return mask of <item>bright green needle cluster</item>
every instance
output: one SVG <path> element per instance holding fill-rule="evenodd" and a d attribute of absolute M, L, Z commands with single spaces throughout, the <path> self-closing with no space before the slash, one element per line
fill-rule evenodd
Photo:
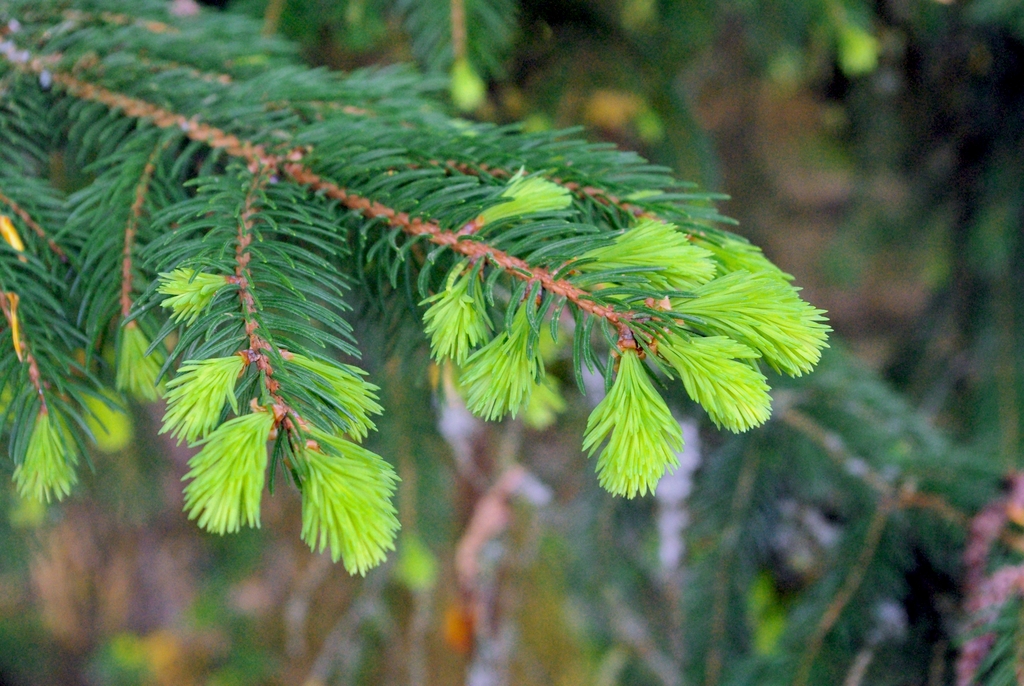
<path fill-rule="evenodd" d="M 712 253 L 691 243 L 686 235 L 671 224 L 653 219 L 646 219 L 616 237 L 612 245 L 592 249 L 581 256 L 580 271 L 599 271 L 611 269 L 646 268 L 656 268 L 656 271 L 645 272 L 645 276 L 653 288 L 660 291 L 673 290 L 689 290 L 712 279 L 718 270 L 711 258 Z"/>
<path fill-rule="evenodd" d="M 78 461 L 77 448 L 64 422 L 50 409 L 38 413 L 33 427 L 24 461 L 14 470 L 13 480 L 21 497 L 49 503 L 53 496 L 59 501 L 69 494 L 72 486 L 78 481 L 74 468 Z"/>
<path fill-rule="evenodd" d="M 677 452 L 683 449 L 683 439 L 681 429 L 664 400 L 654 387 L 637 352 L 627 348 L 620 357 L 618 372 L 611 389 L 589 416 L 582 449 L 592 456 L 607 437 L 608 442 L 599 455 L 597 469 L 601 486 L 613 494 L 630 498 L 652 492 L 665 471 L 678 465 Z"/>
<path fill-rule="evenodd" d="M 168 272 L 159 274 L 160 284 L 156 290 L 161 294 L 172 296 L 161 301 L 161 307 L 172 309 L 174 321 L 179 323 L 186 319 L 188 325 L 193 324 L 204 310 L 208 307 L 219 290 L 228 284 L 226 277 L 190 269 L 181 268 Z"/>
<path fill-rule="evenodd" d="M 229 403 L 234 411 L 238 413 L 238 406 L 234 391 L 235 385 L 245 366 L 245 362 L 239 354 L 226 357 L 197 361 L 185 361 L 178 370 L 178 375 L 167 384 L 167 408 L 160 433 L 170 432 L 180 442 L 184 440 L 191 445 L 208 434 L 220 421 L 225 403 Z"/>
<path fill-rule="evenodd" d="M 712 253 L 719 266 L 719 274 L 725 274 L 735 271 L 746 271 L 752 273 L 766 273 L 786 281 L 793 281 L 793 276 L 783 271 L 768 259 L 764 255 L 760 248 L 748 242 L 732 238 L 720 238 L 713 241 L 695 236 L 694 242 Z"/>
<path fill-rule="evenodd" d="M 337 365 L 318 360 L 300 354 L 288 353 L 284 355 L 287 362 L 301 367 L 315 374 L 320 378 L 316 383 L 340 405 L 349 421 L 347 426 L 339 427 L 361 442 L 368 435 L 368 431 L 377 429 L 374 423 L 370 418 L 371 414 L 381 415 L 384 410 L 377 401 L 379 387 L 362 379 L 367 373 L 355 366 L 341 364 Z"/>
<path fill-rule="evenodd" d="M 164 353 L 158 349 L 146 356 L 150 342 L 134 320 L 122 327 L 117 363 L 116 382 L 117 390 L 130 393 L 139 399 L 150 402 L 154 401 L 159 397 L 161 390 L 157 385 L 157 378 L 164 361 Z"/>
<path fill-rule="evenodd" d="M 432 357 L 439 362 L 446 358 L 451 359 L 458 365 L 464 365 L 471 351 L 489 337 L 492 326 L 486 310 L 482 286 L 478 283 L 471 293 L 472 273 L 464 273 L 461 266 L 451 271 L 444 290 L 422 301 L 421 305 L 432 303 L 431 307 L 424 313 L 425 333 L 430 336 Z"/>
<path fill-rule="evenodd" d="M 260 527 L 260 501 L 264 485 L 267 462 L 267 443 L 274 421 L 273 413 L 258 411 L 226 421 L 204 440 L 202 450 L 189 460 L 190 471 L 182 478 L 193 480 L 184 488 L 184 506 L 190 520 L 198 518 L 198 525 L 213 533 L 221 534 L 237 532 L 243 522 L 250 527 Z"/>
<path fill-rule="evenodd" d="M 764 423 L 771 415 L 771 399 L 766 378 L 757 368 L 746 361 L 760 358 L 757 352 L 725 336 L 693 337 L 686 339 L 677 334 L 669 333 L 661 340 L 658 351 L 672 366 L 679 375 L 689 396 L 704 407 L 715 424 L 734 432 L 741 432 Z"/>
<path fill-rule="evenodd" d="M 753 273 L 736 271 L 711 281 L 694 290 L 695 298 L 673 300 L 673 310 L 692 318 L 695 327 L 708 333 L 725 335 L 759 352 L 767 364 L 777 371 L 792 376 L 799 376 L 812 370 L 819 360 L 821 350 L 827 346 L 827 334 L 832 329 L 825 324 L 824 311 L 815 308 L 799 297 L 798 290 L 783 280 L 767 272 Z"/>
<path fill-rule="evenodd" d="M 335 563 L 341 558 L 348 573 L 361 575 L 384 560 L 386 551 L 394 549 L 394 541 L 399 525 L 391 500 L 398 478 L 390 464 L 377 455 L 352 442 L 314 428 L 308 433 L 318 444 L 319 448 L 308 448 L 302 452 L 302 539 L 320 553 L 329 545 L 332 559 Z"/>
<path fill-rule="evenodd" d="M 465 392 L 467 406 L 470 411 L 488 421 L 499 419 L 510 413 L 514 418 L 521 407 L 527 402 L 535 384 L 543 375 L 544 367 L 538 344 L 529 349 L 530 327 L 525 306 L 521 306 L 514 316 L 510 331 L 503 331 L 471 356 L 464 367 L 460 382 Z"/>
<path fill-rule="evenodd" d="M 532 213 L 561 210 L 567 208 L 571 202 L 571 195 L 567 189 L 543 178 L 535 176 L 524 179 L 522 170 L 513 177 L 500 197 L 505 198 L 505 202 L 493 206 L 484 210 L 480 216 L 483 223 L 487 223 L 510 217 L 514 217 Z"/>

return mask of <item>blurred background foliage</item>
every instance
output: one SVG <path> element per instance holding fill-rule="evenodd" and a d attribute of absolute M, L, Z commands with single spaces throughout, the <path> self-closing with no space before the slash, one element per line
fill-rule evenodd
<path fill-rule="evenodd" d="M 719 208 L 803 287 L 806 299 L 827 310 L 837 334 L 818 371 L 798 381 L 774 379 L 775 415 L 766 427 L 738 437 L 720 435 L 683 396 L 673 400 L 688 440 L 680 467 L 652 497 L 628 501 L 604 495 L 576 442 L 602 382 L 584 399 L 552 346 L 550 365 L 565 392 L 520 420 L 484 426 L 461 406 L 447 370 L 430 366 L 422 340 L 361 319 L 357 335 L 380 355 L 364 362 L 384 390 L 385 415 L 372 448 L 394 462 L 400 472 L 400 545 L 385 567 L 355 579 L 299 543 L 299 501 L 286 489 L 265 501 L 263 529 L 221 538 L 202 533 L 181 514 L 180 480 L 188 455 L 168 442 L 135 441 L 154 434 L 161 408 L 134 407 L 109 417 L 94 471 L 65 504 L 42 509 L 3 489 L 0 570 L 0 684 L 449 684 L 490 685 L 891 684 L 1018 683 L 1024 673 L 1024 618 L 1018 603 L 983 597 L 972 580 L 1020 563 L 1024 514 L 1004 478 L 1021 467 L 1022 335 L 1024 320 L 1024 5 L 1014 0 L 394 0 L 229 0 L 218 9 L 261 17 L 264 30 L 296 40 L 309 64 L 344 69 L 391 62 L 417 62 L 463 116 L 539 129 L 586 125 L 591 136 L 637 151 L 706 189 L 731 195 Z M 981 510 L 994 516 L 994 533 L 985 540 L 969 519 Z M 458 5 L 466 18 L 464 40 L 452 35 L 451 10 Z M 991 640 L 972 664 L 969 647 L 988 632 Z"/>

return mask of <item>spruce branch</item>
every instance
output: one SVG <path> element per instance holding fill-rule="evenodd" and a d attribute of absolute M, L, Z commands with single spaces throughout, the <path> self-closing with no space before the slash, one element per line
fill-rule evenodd
<path fill-rule="evenodd" d="M 546 268 L 530 266 L 526 261 L 477 241 L 463 239 L 457 232 L 445 230 L 437 223 L 399 212 L 378 201 L 373 201 L 324 179 L 301 163 L 303 152 L 296 150 L 284 155 L 274 155 L 267 152 L 264 146 L 239 138 L 216 127 L 200 123 L 141 100 L 113 92 L 101 86 L 83 81 L 62 72 L 52 71 L 52 79 L 75 96 L 107 105 L 130 116 L 148 120 L 162 128 L 179 128 L 191 139 L 208 145 L 270 172 L 279 168 L 299 183 L 339 201 L 369 219 L 384 219 L 389 225 L 402 230 L 412 236 L 425 236 L 433 243 L 447 247 L 471 259 L 486 259 L 512 276 L 526 282 L 537 282 L 547 291 L 566 298 L 582 310 L 615 324 L 634 318 L 635 313 L 594 302 L 589 293 L 565 280 L 556 278 Z M 34 57 L 25 66 L 39 74 L 46 70 L 46 62 Z"/>
<path fill-rule="evenodd" d="M 70 289 L 53 276 L 54 301 L 70 290 L 89 361 L 119 308 L 117 387 L 142 397 L 155 398 L 157 377 L 181 363 L 168 388 L 164 430 L 203 448 L 191 464 L 186 506 L 203 527 L 220 533 L 259 523 L 259 498 L 266 476 L 282 463 L 303 497 L 303 538 L 361 573 L 384 558 L 397 526 L 389 512 L 393 480 L 382 460 L 358 447 L 382 407 L 362 371 L 331 358 L 337 352 L 359 355 L 350 325 L 343 319 L 350 276 L 383 301 L 404 288 L 411 306 L 431 304 L 423 319 L 436 358 L 464 364 L 461 381 L 470 409 L 493 420 L 522 410 L 533 395 L 540 413 L 557 405 L 557 394 L 543 382 L 542 324 L 558 329 L 565 307 L 574 319 L 573 364 L 602 368 L 610 391 L 589 420 L 584 445 L 597 459 L 601 485 L 629 498 L 652 490 L 681 447 L 680 429 L 654 381 L 674 373 L 717 424 L 741 432 L 767 420 L 769 397 L 759 361 L 796 376 L 816 365 L 828 331 L 822 317 L 758 251 L 712 226 L 713 211 L 693 211 L 675 181 L 637 156 L 611 152 L 560 133 L 536 135 L 452 120 L 422 100 L 417 79 L 389 70 L 337 79 L 287 63 L 282 49 L 255 68 L 235 44 L 191 51 L 190 30 L 119 14 L 64 15 L 62 6 L 0 44 L 1 66 L 22 84 L 44 84 L 74 160 L 98 179 L 68 199 L 69 220 Z M 97 271 L 116 262 L 121 283 Z M 177 340 L 170 354 L 157 349 L 164 340 Z"/>

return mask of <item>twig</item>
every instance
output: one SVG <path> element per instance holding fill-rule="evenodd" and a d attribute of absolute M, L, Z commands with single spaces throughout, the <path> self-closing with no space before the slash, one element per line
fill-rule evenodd
<path fill-rule="evenodd" d="M 615 590 L 606 587 L 603 595 L 610 612 L 612 630 L 617 639 L 625 645 L 630 647 L 643 661 L 648 668 L 664 686 L 679 686 L 681 681 L 678 667 L 670 657 L 658 649 L 645 622 L 631 610 Z"/>
<path fill-rule="evenodd" d="M 969 520 L 968 516 L 950 504 L 943 498 L 936 494 L 918 492 L 909 481 L 897 487 L 887 481 L 862 458 L 850 451 L 843 440 L 838 434 L 827 429 L 810 417 L 796 409 L 788 408 L 777 416 L 785 424 L 803 434 L 824 450 L 826 455 L 849 474 L 861 480 L 882 497 L 896 497 L 896 508 L 903 509 L 912 507 L 933 512 L 950 522 L 965 527 Z"/>
<path fill-rule="evenodd" d="M 858 652 L 843 682 L 843 686 L 861 686 L 868 669 L 873 661 L 875 653 L 875 647 L 872 645 L 868 645 Z"/>
<path fill-rule="evenodd" d="M 379 569 L 365 579 L 362 583 L 358 594 L 345 613 L 327 635 L 305 681 L 305 686 L 324 686 L 340 662 L 350 676 L 355 670 L 362 648 L 355 635 L 359 627 L 366 619 L 382 613 L 380 597 L 387 576 L 383 569 Z M 349 683 L 352 679 L 345 679 L 340 683 Z"/>
<path fill-rule="evenodd" d="M 450 0 L 450 21 L 452 48 L 453 58 L 457 61 L 466 57 L 467 47 L 467 39 L 466 18 L 464 0 Z"/>
<path fill-rule="evenodd" d="M 284 608 L 284 619 L 286 639 L 286 654 L 293 658 L 302 657 L 306 652 L 306 621 L 313 593 L 317 590 L 333 566 L 327 554 L 311 555 L 310 561 L 299 576 L 294 589 L 286 601 Z"/>
<path fill-rule="evenodd" d="M 129 217 L 125 228 L 122 267 L 122 277 L 120 303 L 123 317 L 127 318 L 130 313 L 133 302 L 131 297 L 133 276 L 132 264 L 133 260 L 133 249 L 146 198 L 156 165 L 157 159 L 165 147 L 165 143 L 160 142 L 154 149 L 147 160 L 135 190 L 135 197 L 129 212 Z"/>
<path fill-rule="evenodd" d="M 803 686 L 808 683 L 813 665 L 826 637 L 849 602 L 858 590 L 880 542 L 889 516 L 896 506 L 896 500 L 889 498 L 883 498 L 876 509 L 869 524 L 862 547 L 856 562 L 849 572 L 841 588 L 826 609 L 808 643 L 808 647 L 797 671 L 793 686 Z"/>
<path fill-rule="evenodd" d="M 252 291 L 251 274 L 248 266 L 251 259 L 249 248 L 253 239 L 252 232 L 255 216 L 258 212 L 257 197 L 268 179 L 270 173 L 268 168 L 260 166 L 254 172 L 243 203 L 243 207 L 239 217 L 235 259 L 235 276 L 227 279 L 237 287 L 245 323 L 245 330 L 249 340 L 249 349 L 244 351 L 243 358 L 247 363 L 254 363 L 263 376 L 263 384 L 274 403 L 275 423 L 282 424 L 286 430 L 294 429 L 292 418 L 301 423 L 301 418 L 296 411 L 289 406 L 279 394 L 280 384 L 274 376 L 274 371 L 267 352 L 272 346 L 259 332 L 259 323 L 256 317 L 257 309 Z"/>
<path fill-rule="evenodd" d="M 262 36 L 267 37 L 273 36 L 276 32 L 287 0 L 270 0 L 266 8 L 264 15 L 264 21 L 261 33 Z"/>
<path fill-rule="evenodd" d="M 705 686 L 716 686 L 719 681 L 723 664 L 722 646 L 725 638 L 729 593 L 729 569 L 734 548 L 738 541 L 740 530 L 740 520 L 750 501 L 750 496 L 759 467 L 760 453 L 752 450 L 745 453 L 730 507 L 729 525 L 722 535 L 720 546 L 721 551 L 714 581 L 710 646 L 705 665 Z"/>

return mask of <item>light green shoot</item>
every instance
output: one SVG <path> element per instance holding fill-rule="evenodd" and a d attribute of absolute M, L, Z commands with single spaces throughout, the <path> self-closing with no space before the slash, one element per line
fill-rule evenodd
<path fill-rule="evenodd" d="M 813 307 L 798 296 L 798 289 L 773 275 L 763 272 L 752 274 L 745 271 L 735 271 L 709 282 L 694 290 L 696 298 L 673 300 L 673 311 L 695 318 L 693 326 L 708 333 L 725 335 L 761 353 L 766 363 L 778 372 L 797 377 L 812 370 L 820 359 L 821 350 L 827 346 L 827 335 L 832 329 L 825 324 L 824 311 Z"/>
<path fill-rule="evenodd" d="M 522 305 L 514 317 L 510 333 L 503 331 L 469 358 L 463 370 L 459 383 L 465 392 L 467 406 L 470 411 L 488 421 L 499 419 L 510 413 L 513 417 L 528 400 L 536 382 L 542 378 L 544 371 L 539 345 L 534 345 L 532 351 L 527 350 L 531 330 L 526 314 L 526 307 Z"/>
<path fill-rule="evenodd" d="M 478 283 L 470 295 L 472 272 L 465 273 L 461 265 L 449 274 L 444 290 L 422 301 L 421 305 L 433 303 L 424 314 L 425 332 L 431 339 L 431 355 L 438 363 L 446 358 L 452 359 L 457 365 L 464 365 L 471 351 L 488 337 L 493 326 L 487 314 L 482 285 Z"/>
<path fill-rule="evenodd" d="M 613 494 L 630 498 L 652 492 L 667 469 L 674 469 L 678 464 L 677 452 L 682 450 L 683 440 L 681 429 L 663 399 L 654 387 L 636 351 L 627 349 L 622 354 L 617 375 L 610 390 L 590 415 L 584 437 L 583 448 L 591 457 L 607 437 L 608 442 L 599 455 L 597 469 L 601 486 Z"/>
<path fill-rule="evenodd" d="M 157 291 L 162 294 L 172 296 L 161 301 L 161 307 L 172 309 L 174 322 L 179 323 L 187 319 L 186 324 L 191 325 L 210 304 L 218 291 L 228 283 L 226 276 L 206 273 L 191 269 L 179 268 L 167 273 L 159 273 L 160 284 Z"/>
<path fill-rule="evenodd" d="M 267 462 L 267 443 L 274 421 L 273 413 L 258 411 L 229 420 L 216 429 L 204 442 L 203 449 L 189 460 L 190 471 L 182 478 L 193 480 L 184 488 L 184 506 L 190 520 L 198 518 L 197 525 L 213 533 L 221 534 L 237 532 L 242 524 L 252 527 L 260 527 L 260 502 L 264 485 Z"/>
<path fill-rule="evenodd" d="M 165 358 L 164 353 L 158 348 L 149 355 L 145 355 L 150 343 L 136 322 L 132 321 L 122 327 L 117 363 L 116 384 L 117 390 L 130 393 L 140 400 L 151 402 L 159 397 L 161 390 L 157 385 L 157 377 Z"/>
<path fill-rule="evenodd" d="M 676 334 L 671 333 L 664 336 L 658 348 L 659 354 L 670 363 L 679 375 L 689 396 L 703 406 L 716 426 L 735 432 L 741 432 L 764 423 L 771 415 L 771 400 L 766 379 L 755 367 L 745 361 L 761 357 L 757 352 L 725 336 L 693 337 L 687 340 Z"/>
<path fill-rule="evenodd" d="M 13 480 L 21 497 L 49 503 L 53 496 L 59 501 L 69 494 L 72 486 L 78 481 L 74 468 L 78 461 L 77 447 L 62 419 L 55 415 L 53 408 L 38 412 L 30 437 L 24 461 L 14 470 Z"/>
<path fill-rule="evenodd" d="M 718 265 L 720 274 L 743 270 L 752 273 L 766 273 L 786 281 L 793 281 L 793 276 L 784 272 L 777 266 L 765 257 L 760 248 L 748 242 L 731 238 L 725 238 L 716 242 L 695 236 L 694 243 L 710 251 Z"/>
<path fill-rule="evenodd" d="M 377 401 L 379 387 L 364 380 L 366 372 L 352 365 L 332 364 L 299 354 L 285 352 L 281 354 L 288 363 L 295 364 L 321 377 L 323 389 L 332 394 L 344 411 L 349 420 L 348 425 L 341 428 L 359 441 L 363 440 L 370 430 L 375 430 L 376 426 L 370 418 L 371 414 L 382 414 L 383 409 Z"/>
<path fill-rule="evenodd" d="M 245 362 L 239 354 L 226 357 L 184 362 L 179 369 L 177 376 L 167 384 L 167 408 L 160 433 L 170 432 L 180 442 L 184 440 L 191 445 L 206 436 L 220 421 L 225 403 L 229 403 L 234 411 L 239 412 L 234 390 L 237 380 L 244 368 Z"/>
<path fill-rule="evenodd" d="M 532 213 L 561 210 L 567 208 L 571 202 L 571 196 L 567 189 L 543 178 L 535 176 L 524 179 L 522 170 L 510 180 L 506 189 L 501 195 L 506 201 L 488 208 L 481 213 L 480 218 L 484 224 L 506 218 Z"/>
<path fill-rule="evenodd" d="M 582 271 L 598 271 L 641 267 L 658 269 L 644 274 L 653 288 L 663 291 L 670 290 L 685 291 L 707 282 L 716 275 L 716 266 L 709 251 L 692 244 L 686 235 L 673 225 L 659 220 L 647 219 L 616 237 L 612 245 L 593 249 L 582 255 L 581 259 L 594 261 L 581 263 L 578 268 Z"/>
<path fill-rule="evenodd" d="M 319 445 L 302 451 L 302 539 L 319 553 L 329 546 L 332 560 L 336 562 L 341 558 L 348 573 L 362 575 L 385 559 L 386 552 L 394 549 L 394 539 L 399 526 L 392 500 L 398 478 L 391 465 L 377 455 L 354 443 L 315 428 L 308 433 Z"/>

